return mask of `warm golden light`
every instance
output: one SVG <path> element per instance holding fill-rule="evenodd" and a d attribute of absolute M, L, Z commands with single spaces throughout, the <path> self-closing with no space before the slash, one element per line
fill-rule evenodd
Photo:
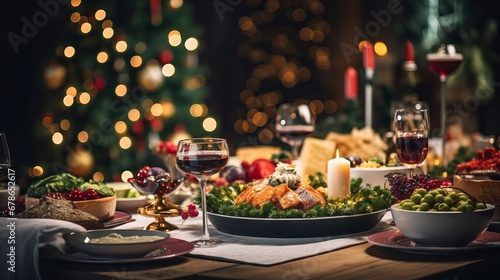
<path fill-rule="evenodd" d="M 127 47 L 127 43 L 125 41 L 121 40 L 122 41 L 118 41 L 115 46 L 116 51 L 121 53 L 126 51 Z"/>
<path fill-rule="evenodd" d="M 54 144 L 58 145 L 62 143 L 63 141 L 63 135 L 59 132 L 57 132 L 52 135 L 52 140 Z"/>
<path fill-rule="evenodd" d="M 170 0 L 170 6 L 172 9 L 176 9 L 180 8 L 183 4 L 183 0 Z"/>
<path fill-rule="evenodd" d="M 163 111 L 163 107 L 160 103 L 156 103 L 152 105 L 150 109 L 152 115 L 157 117 L 161 115 L 162 115 Z"/>
<path fill-rule="evenodd" d="M 55 123 L 54 123 L 50 125 L 49 129 L 50 133 L 53 133 L 51 134 L 58 132 L 59 130 L 59 125 Z"/>
<path fill-rule="evenodd" d="M 71 0 L 71 4 L 73 7 L 77 7 L 81 4 L 81 0 Z"/>
<path fill-rule="evenodd" d="M 199 117 L 203 115 L 203 107 L 199 104 L 193 104 L 190 108 L 190 112 L 191 116 L 195 117 Z"/>
<path fill-rule="evenodd" d="M 142 58 L 140 56 L 136 55 L 134 56 L 130 59 L 130 63 L 132 67 L 136 68 L 140 66 L 141 66 L 142 62 Z"/>
<path fill-rule="evenodd" d="M 206 118 L 203 122 L 203 127 L 207 132 L 211 132 L 215 130 L 217 126 L 217 123 L 215 119 L 210 117 L 208 118 Z"/>
<path fill-rule="evenodd" d="M 115 94 L 120 97 L 124 97 L 122 96 L 126 95 L 127 91 L 127 87 L 123 84 L 120 84 L 116 86 L 115 90 Z"/>
<path fill-rule="evenodd" d="M 373 47 L 375 54 L 379 56 L 384 56 L 388 55 L 388 49 L 385 43 L 381 42 L 376 42 Z"/>
<path fill-rule="evenodd" d="M 114 33 L 114 30 L 110 27 L 108 27 L 103 30 L 102 34 L 105 39 L 109 39 L 113 37 Z"/>
<path fill-rule="evenodd" d="M 102 27 L 103 29 L 113 27 L 113 22 L 110 20 L 106 20 L 102 23 Z"/>
<path fill-rule="evenodd" d="M 103 20 L 106 16 L 106 12 L 104 10 L 100 9 L 101 10 L 96 11 L 95 15 L 95 19 L 99 21 Z"/>
<path fill-rule="evenodd" d="M 368 43 L 366 40 L 362 40 L 364 41 L 359 42 L 358 47 L 361 53 L 363 51 L 363 47 Z"/>
<path fill-rule="evenodd" d="M 66 95 L 69 95 L 73 97 L 76 97 L 77 93 L 77 92 L 76 88 L 71 86 L 72 87 L 68 87 L 66 90 Z"/>
<path fill-rule="evenodd" d="M 91 24 L 87 22 L 86 22 L 82 24 L 80 28 L 82 33 L 86 34 L 90 32 L 92 28 Z"/>
<path fill-rule="evenodd" d="M 175 107 L 173 103 L 169 101 L 165 101 L 161 103 L 163 108 L 162 117 L 167 118 L 168 118 L 174 115 L 175 113 Z"/>
<path fill-rule="evenodd" d="M 97 61 L 100 63 L 105 63 L 108 59 L 108 55 L 107 53 L 103 51 L 104 52 L 99 52 L 97 56 Z"/>
<path fill-rule="evenodd" d="M 80 13 L 76 12 L 73 12 L 70 18 L 70 20 L 74 23 L 78 23 L 81 17 Z"/>
<path fill-rule="evenodd" d="M 186 49 L 189 51 L 193 51 L 197 49 L 198 47 L 198 40 L 194 38 L 188 38 L 185 42 L 184 44 Z"/>
<path fill-rule="evenodd" d="M 175 69 L 174 65 L 170 64 L 165 64 L 162 68 L 161 73 L 166 77 L 170 77 L 174 75 L 175 73 Z"/>
<path fill-rule="evenodd" d="M 69 107 L 73 105 L 74 101 L 74 100 L 73 96 L 69 95 L 66 95 L 63 99 L 63 104 L 67 107 Z"/>
<path fill-rule="evenodd" d="M 104 180 L 104 174 L 100 172 L 95 172 L 93 175 L 93 180 L 97 182 L 103 182 Z"/>
<path fill-rule="evenodd" d="M 67 130 L 70 128 L 70 121 L 66 119 L 63 119 L 60 123 L 60 127 L 61 129 L 66 131 Z"/>
<path fill-rule="evenodd" d="M 122 121 L 119 121 L 115 123 L 115 130 L 118 134 L 122 134 L 122 133 L 126 132 L 127 128 L 127 127 L 126 123 Z"/>
<path fill-rule="evenodd" d="M 77 136 L 78 140 L 82 143 L 86 143 L 88 141 L 89 137 L 87 132 L 85 131 L 80 131 Z"/>
<path fill-rule="evenodd" d="M 132 143 L 130 138 L 126 136 L 122 137 L 119 141 L 119 146 L 123 149 L 129 149 L 131 147 Z"/>
<path fill-rule="evenodd" d="M 75 48 L 71 46 L 67 46 L 64 50 L 64 53 L 65 57 L 70 58 L 74 56 L 76 51 L 75 52 Z"/>
<path fill-rule="evenodd" d="M 131 109 L 128 113 L 128 117 L 131 121 L 135 121 L 139 120 L 140 116 L 140 114 L 139 110 L 135 109 Z"/>
<path fill-rule="evenodd" d="M 176 30 L 172 30 L 168 35 L 168 40 L 170 45 L 174 47 L 178 46 L 181 44 L 182 40 L 180 32 Z"/>
<path fill-rule="evenodd" d="M 84 105 L 89 103 L 90 102 L 90 98 L 91 98 L 89 93 L 85 92 L 82 92 L 79 96 L 79 102 Z"/>
<path fill-rule="evenodd" d="M 124 182 L 128 182 L 126 181 L 130 178 L 133 178 L 134 176 L 131 171 L 125 170 L 127 171 L 122 172 L 121 176 L 121 180 Z"/>
<path fill-rule="evenodd" d="M 32 171 L 34 176 L 38 177 L 43 175 L 44 171 L 42 167 L 40 166 L 35 166 Z"/>

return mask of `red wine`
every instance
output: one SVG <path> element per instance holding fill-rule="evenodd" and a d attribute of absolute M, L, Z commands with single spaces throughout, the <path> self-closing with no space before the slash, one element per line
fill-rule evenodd
<path fill-rule="evenodd" d="M 405 164 L 413 165 L 417 165 L 423 162 L 427 156 L 428 148 L 428 137 L 407 136 L 405 137 L 398 137 L 396 141 L 397 150 L 397 154 L 400 161 Z"/>
<path fill-rule="evenodd" d="M 461 55 L 456 55 L 456 57 L 452 56 L 448 56 L 442 57 L 444 56 L 436 55 L 432 56 L 428 55 L 427 59 L 430 70 L 432 71 L 439 76 L 446 75 L 446 76 L 456 71 L 459 66 L 463 60 Z"/>
<path fill-rule="evenodd" d="M 228 155 L 218 154 L 204 153 L 206 154 L 189 154 L 176 158 L 177 165 L 181 170 L 194 176 L 209 176 L 214 174 L 222 170 L 226 165 L 228 161 Z"/>
<path fill-rule="evenodd" d="M 283 126 L 279 125 L 277 126 L 276 127 L 276 132 L 278 133 L 281 140 L 282 141 L 290 145 L 299 144 L 308 136 L 312 134 L 314 131 L 314 127 L 309 125 L 297 125 Z"/>

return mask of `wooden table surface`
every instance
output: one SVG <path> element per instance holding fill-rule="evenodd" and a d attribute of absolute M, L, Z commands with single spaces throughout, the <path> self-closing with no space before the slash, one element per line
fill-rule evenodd
<path fill-rule="evenodd" d="M 271 266 L 264 266 L 250 265 L 204 259 L 192 256 L 185 256 L 145 263 L 131 264 L 87 264 L 45 259 L 41 260 L 41 270 L 43 279 L 194 279 L 344 279 L 477 279 L 482 276 L 493 275 L 500 277 L 500 249 L 474 251 L 465 254 L 449 255 L 435 255 L 413 254 L 376 246 L 369 243 L 364 243 L 358 245 L 298 260 Z"/>

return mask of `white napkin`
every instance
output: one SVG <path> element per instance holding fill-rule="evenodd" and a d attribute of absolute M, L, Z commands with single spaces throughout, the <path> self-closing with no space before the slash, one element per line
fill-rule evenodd
<path fill-rule="evenodd" d="M 41 279 L 39 268 L 39 249 L 54 249 L 66 254 L 66 248 L 62 233 L 77 231 L 86 231 L 86 229 L 74 223 L 59 220 L 49 219 L 26 219 L 0 218 L 0 231 L 2 251 L 1 249 L 2 267 L 7 266 L 2 269 L 2 274 L 7 276 L 7 279 Z M 15 260 L 11 263 L 7 263 L 11 257 L 8 256 L 11 246 L 15 246 Z M 8 270 L 14 264 L 15 273 Z M 15 244 L 9 244 L 9 240 L 14 240 Z"/>

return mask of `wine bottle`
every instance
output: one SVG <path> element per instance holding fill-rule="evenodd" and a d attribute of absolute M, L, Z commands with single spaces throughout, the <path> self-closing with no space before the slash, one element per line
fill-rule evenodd
<path fill-rule="evenodd" d="M 419 99 L 418 88 L 420 82 L 420 78 L 417 72 L 418 68 L 414 58 L 414 49 L 412 44 L 410 41 L 406 41 L 405 54 L 405 58 L 402 69 L 402 74 L 400 87 L 398 96 L 400 101 L 404 104 L 413 103 Z"/>

